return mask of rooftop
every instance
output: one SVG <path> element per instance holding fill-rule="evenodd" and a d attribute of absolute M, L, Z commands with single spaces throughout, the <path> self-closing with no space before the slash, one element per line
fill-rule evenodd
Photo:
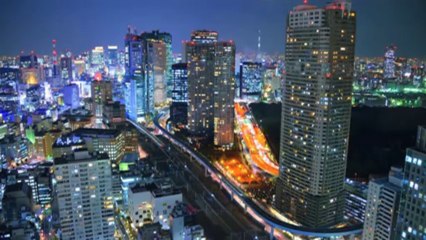
<path fill-rule="evenodd" d="M 82 149 L 78 149 L 74 150 L 73 154 L 64 155 L 58 158 L 54 158 L 54 164 L 57 165 L 69 164 L 83 162 L 92 161 L 109 160 L 108 154 L 106 153 L 92 153 L 87 150 L 87 149 L 83 148 Z"/>
<path fill-rule="evenodd" d="M 82 137 L 86 137 L 91 136 L 89 137 L 104 138 L 116 137 L 119 136 L 121 133 L 121 131 L 117 129 L 107 129 L 89 128 L 79 128 L 74 131 L 71 133 Z"/>
<path fill-rule="evenodd" d="M 181 193 L 181 191 L 177 189 L 174 188 L 172 181 L 168 178 L 161 178 L 163 179 L 159 179 L 153 183 L 145 184 L 146 185 L 140 184 L 136 185 L 131 188 L 132 193 L 152 192 L 151 193 L 152 195 L 157 198 L 165 196 L 175 195 Z"/>

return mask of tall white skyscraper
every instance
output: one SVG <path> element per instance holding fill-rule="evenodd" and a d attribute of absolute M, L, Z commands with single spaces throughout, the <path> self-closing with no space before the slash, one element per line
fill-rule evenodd
<path fill-rule="evenodd" d="M 307 4 L 297 6 L 289 13 L 287 23 L 286 48 L 286 75 L 283 84 L 280 156 L 280 175 L 277 183 L 276 196 L 276 208 L 289 216 L 303 225 L 313 228 L 331 226 L 340 222 L 343 216 L 344 186 L 351 111 L 351 101 L 354 61 L 355 41 L 355 13 L 348 2 L 342 0 L 338 0 L 322 8 Z"/>
<path fill-rule="evenodd" d="M 54 159 L 55 190 L 55 194 L 57 202 L 62 235 L 61 239 L 114 239 L 113 235 L 115 230 L 114 221 L 113 203 L 110 160 L 107 154 L 98 154 L 90 153 L 85 149 L 76 150 L 69 155 Z"/>

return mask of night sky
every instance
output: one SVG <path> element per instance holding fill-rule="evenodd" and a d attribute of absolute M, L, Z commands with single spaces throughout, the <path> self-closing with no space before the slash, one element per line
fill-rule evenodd
<path fill-rule="evenodd" d="M 181 50 L 181 41 L 189 38 L 190 32 L 196 29 L 209 29 L 219 31 L 220 39 L 234 39 L 239 51 L 248 51 L 256 49 L 258 28 L 262 31 L 262 50 L 271 53 L 284 52 L 284 31 L 287 12 L 303 0 L 148 0 L 0 0 L 0 55 L 16 55 L 22 50 L 27 52 L 33 50 L 41 54 L 51 53 L 51 39 L 58 39 L 57 47 L 60 52 L 68 48 L 76 54 L 98 45 L 116 45 L 123 46 L 123 38 L 129 24 L 133 26 L 140 32 L 158 29 L 172 33 L 173 39 L 173 47 L 176 52 Z M 357 44 L 356 48 L 358 56 L 379 56 L 383 54 L 386 45 L 394 43 L 398 46 L 397 56 L 426 57 L 426 0 L 353 0 L 353 8 L 358 12 L 357 31 Z M 330 1 L 311 0 L 311 3 L 322 5 Z"/>

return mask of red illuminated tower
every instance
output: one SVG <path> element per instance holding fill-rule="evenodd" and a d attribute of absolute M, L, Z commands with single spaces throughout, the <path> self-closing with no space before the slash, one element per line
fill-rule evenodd
<path fill-rule="evenodd" d="M 58 59 L 56 47 L 56 39 L 53 39 L 52 42 L 52 54 L 53 70 L 53 76 L 58 76 L 59 74 Z"/>
<path fill-rule="evenodd" d="M 56 43 L 56 39 L 53 39 L 52 42 L 52 48 L 53 64 L 56 65 L 57 65 L 57 58 Z"/>

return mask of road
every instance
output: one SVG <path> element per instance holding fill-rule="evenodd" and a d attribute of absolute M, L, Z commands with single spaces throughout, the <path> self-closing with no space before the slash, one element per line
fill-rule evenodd
<path fill-rule="evenodd" d="M 191 157 L 185 153 L 178 150 L 171 144 L 167 144 L 168 140 L 154 135 L 145 128 L 138 126 L 133 121 L 132 125 L 142 134 L 152 141 L 156 146 L 170 161 L 173 166 L 174 172 L 169 176 L 176 182 L 185 182 L 184 196 L 186 200 L 202 209 L 211 221 L 221 226 L 222 230 L 225 234 L 226 239 L 253 239 L 257 237 L 257 239 L 268 239 L 261 226 L 251 220 L 249 216 L 239 208 L 231 202 L 227 194 L 211 179 L 205 177 L 204 170 L 195 161 L 191 161 Z M 213 236 L 217 237 L 215 231 Z M 150 144 L 144 141 L 143 144 Z M 152 148 L 151 145 L 146 147 Z"/>
<path fill-rule="evenodd" d="M 362 232 L 362 224 L 355 225 L 341 228 L 328 228 L 314 229 L 296 225 L 289 221 L 285 221 L 281 218 L 275 215 L 270 211 L 250 197 L 246 195 L 243 191 L 233 184 L 207 159 L 186 143 L 179 140 L 158 124 L 158 118 L 162 116 L 157 116 L 154 120 L 154 124 L 167 139 L 179 149 L 186 152 L 202 166 L 209 175 L 224 188 L 225 188 L 235 202 L 245 210 L 251 214 L 251 217 L 269 229 L 271 240 L 275 237 L 284 238 L 281 231 L 284 231 L 295 236 L 314 237 L 326 238 L 333 237 L 353 236 Z M 279 230 L 278 232 L 274 230 Z"/>

